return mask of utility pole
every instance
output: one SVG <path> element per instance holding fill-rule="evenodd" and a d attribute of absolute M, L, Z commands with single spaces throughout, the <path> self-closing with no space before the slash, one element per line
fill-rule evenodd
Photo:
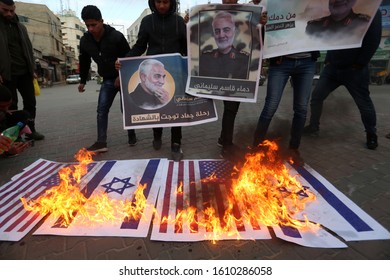
<path fill-rule="evenodd" d="M 60 11 L 61 15 L 64 15 L 63 11 L 64 9 L 63 8 L 63 4 L 62 0 L 60 0 Z"/>

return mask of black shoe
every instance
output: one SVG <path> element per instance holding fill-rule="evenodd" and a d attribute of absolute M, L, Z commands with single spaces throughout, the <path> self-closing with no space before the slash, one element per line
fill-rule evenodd
<path fill-rule="evenodd" d="M 160 150 L 162 145 L 162 140 L 160 139 L 154 139 L 153 142 L 153 148 L 156 150 Z"/>
<path fill-rule="evenodd" d="M 100 142 L 96 142 L 91 146 L 86 149 L 91 152 L 100 153 L 106 152 L 108 151 L 107 144 L 105 143 Z"/>
<path fill-rule="evenodd" d="M 129 135 L 128 138 L 128 145 L 131 146 L 135 146 L 137 143 L 137 139 L 135 134 L 133 135 Z"/>
<path fill-rule="evenodd" d="M 232 162 L 239 162 L 243 160 L 244 159 L 245 151 L 242 150 L 237 146 L 233 144 L 229 145 L 222 147 L 220 157 Z"/>
<path fill-rule="evenodd" d="M 222 138 L 218 138 L 217 142 L 217 146 L 221 148 L 223 147 L 223 142 Z"/>
<path fill-rule="evenodd" d="M 307 125 L 309 126 L 304 127 L 303 134 L 306 135 L 314 137 L 318 137 L 319 135 L 319 128 L 312 125 Z"/>
<path fill-rule="evenodd" d="M 289 156 L 288 160 L 289 160 L 291 164 L 299 166 L 304 166 L 305 163 L 298 150 L 299 149 L 289 149 L 289 153 L 288 156 Z"/>
<path fill-rule="evenodd" d="M 176 143 L 173 143 L 171 147 L 172 157 L 173 160 L 177 162 L 178 161 L 180 161 L 183 157 L 183 152 L 181 148 L 180 144 Z"/>
<path fill-rule="evenodd" d="M 371 134 L 367 133 L 367 142 L 366 144 L 367 148 L 371 150 L 375 150 L 378 146 L 377 135 L 375 134 Z"/>
<path fill-rule="evenodd" d="M 25 137 L 26 135 L 26 139 L 40 141 L 38 140 L 42 140 L 46 137 L 40 133 L 36 131 L 35 131 L 30 134 L 26 134 Z"/>

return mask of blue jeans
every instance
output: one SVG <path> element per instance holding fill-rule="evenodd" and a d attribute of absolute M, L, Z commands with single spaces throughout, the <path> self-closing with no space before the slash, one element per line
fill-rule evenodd
<path fill-rule="evenodd" d="M 355 69 L 351 67 L 347 68 L 339 69 L 331 64 L 327 64 L 324 68 L 320 76 L 320 78 L 313 92 L 310 104 L 311 108 L 310 125 L 314 128 L 319 129 L 320 120 L 324 101 L 329 95 L 333 91 L 341 85 L 345 86 L 354 100 L 360 112 L 362 121 L 366 131 L 369 134 L 376 134 L 376 113 L 374 105 L 370 97 L 369 84 L 369 73 L 368 66 L 366 66 L 361 69 Z"/>
<path fill-rule="evenodd" d="M 264 140 L 271 121 L 278 107 L 286 84 L 291 75 L 293 86 L 293 108 L 294 114 L 291 129 L 290 148 L 295 149 L 299 148 L 304 126 L 306 121 L 307 109 L 312 87 L 313 78 L 315 71 L 315 62 L 311 57 L 300 59 L 290 59 L 286 57 L 283 57 L 280 64 L 270 64 L 269 71 L 267 89 L 267 93 L 264 106 L 258 121 L 254 137 L 254 146 L 256 146 Z"/>
<path fill-rule="evenodd" d="M 119 89 L 115 87 L 114 82 L 115 84 L 115 79 L 104 79 L 101 86 L 99 94 L 97 110 L 97 132 L 98 136 L 97 138 L 97 142 L 106 143 L 107 141 L 108 116 L 109 111 Z M 134 130 L 128 130 L 128 135 L 135 134 Z M 122 112 L 122 105 L 121 110 Z"/>

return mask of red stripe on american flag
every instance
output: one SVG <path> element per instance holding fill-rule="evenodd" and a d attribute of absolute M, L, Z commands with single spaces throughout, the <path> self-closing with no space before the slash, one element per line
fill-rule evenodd
<path fill-rule="evenodd" d="M 21 202 L 20 200 L 16 200 L 16 201 L 1 212 L 0 214 L 3 218 L 7 213 L 8 215 L 0 224 L 0 228 L 1 228 L 6 224 L 17 216 L 20 212 L 25 211 L 24 207 Z M 33 185 L 43 177 L 44 177 L 52 172 L 61 165 L 59 164 L 55 164 L 57 165 L 53 167 L 49 170 L 46 170 L 46 173 L 42 175 L 37 177 L 34 181 L 29 183 L 27 187 L 22 190 L 25 191 L 30 187 Z M 22 194 L 19 192 L 14 195 L 21 196 L 28 196 L 32 193 L 34 193 L 38 188 L 39 190 L 40 186 L 35 186 L 34 189 Z M 33 197 L 30 197 L 30 199 L 36 199 L 40 197 L 46 190 L 48 188 L 44 188 L 38 193 Z M 18 219 L 17 218 L 18 224 L 14 222 L 12 228 L 16 227 L 22 220 Z M 18 205 L 22 205 L 16 209 L 12 211 L 12 209 Z M 49 164 L 50 166 L 54 164 Z M 30 212 L 26 212 L 27 214 Z"/>
<path fill-rule="evenodd" d="M 18 232 L 22 232 L 26 230 L 31 224 L 35 222 L 35 220 L 39 218 L 40 217 L 42 216 L 38 213 L 35 213 L 32 218 L 27 221 L 18 231 Z"/>
<path fill-rule="evenodd" d="M 203 210 L 205 210 L 211 206 L 210 196 L 209 191 L 209 184 L 207 183 L 203 183 L 201 184 L 202 186 L 201 190 L 203 202 Z M 205 212 L 204 217 L 204 219 L 207 221 L 209 218 L 209 214 L 208 216 Z M 208 232 L 212 232 L 212 229 L 210 228 L 206 228 L 207 233 Z"/>
<path fill-rule="evenodd" d="M 38 169 L 43 165 L 46 164 L 46 161 L 42 161 L 36 166 L 28 171 L 26 171 L 23 175 L 23 177 L 27 177 L 28 176 L 32 173 L 36 171 Z M 15 184 L 19 182 L 19 178 L 18 180 L 13 181 L 12 180 L 10 184 L 8 184 L 6 188 L 0 189 L 0 193 L 5 192 L 6 190 L 10 191 L 10 188 Z M 0 196 L 0 200 L 3 199 L 4 196 Z M 10 192 L 8 192 L 4 195 L 6 195 Z M 26 180 L 28 180 L 27 178 Z"/>
<path fill-rule="evenodd" d="M 190 207 L 197 209 L 197 195 L 195 177 L 194 163 L 193 161 L 189 161 L 189 193 Z M 198 218 L 197 213 L 195 213 L 194 220 L 190 225 L 190 227 L 191 233 L 195 233 L 198 232 Z"/>
<path fill-rule="evenodd" d="M 13 208 L 21 202 L 17 200 L 6 208 L 4 209 L 3 207 L 8 204 L 10 203 L 17 198 L 22 196 L 27 197 L 41 187 L 39 185 L 34 187 L 34 189 L 30 190 L 29 189 L 38 182 L 44 177 L 53 172 L 61 165 L 56 165 L 53 167 L 49 170 L 47 170 L 47 168 L 45 173 L 40 173 L 42 175 L 38 176 L 35 175 L 39 174 L 33 174 L 37 177 L 35 177 L 33 181 L 29 182 L 23 189 L 17 192 L 12 196 L 5 201 L 2 207 L 4 211 L 0 212 L 0 216 L 4 216 L 7 213 Z M 32 178 L 24 180 L 17 186 L 23 185 L 28 181 L 34 177 L 32 176 L 31 175 Z M 52 165 L 50 163 L 49 167 Z M 52 187 L 47 187 L 50 188 Z M 0 226 L 1 228 L 1 223 Z"/>
<path fill-rule="evenodd" d="M 165 217 L 166 219 L 169 215 L 170 200 L 171 194 L 172 181 L 173 167 L 174 162 L 169 162 L 168 172 L 167 176 L 165 193 L 164 194 L 163 204 L 161 216 L 159 232 L 164 233 L 166 233 L 168 225 L 167 221 L 162 222 L 164 221 L 161 220 Z"/>
<path fill-rule="evenodd" d="M 184 201 L 183 197 L 184 189 L 184 185 L 183 181 L 184 177 L 184 163 L 185 162 L 181 161 L 178 164 L 178 173 L 176 191 L 176 218 L 178 215 L 178 213 L 182 212 L 184 208 Z M 181 218 L 177 218 L 177 222 L 175 224 L 175 233 L 181 233 L 183 232 L 182 225 L 182 220 Z M 178 190 L 181 185 L 181 191 Z"/>

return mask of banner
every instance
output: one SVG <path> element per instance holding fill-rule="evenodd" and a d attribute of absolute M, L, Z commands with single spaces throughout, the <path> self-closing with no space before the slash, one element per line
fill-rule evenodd
<path fill-rule="evenodd" d="M 292 0 L 288 1 L 280 0 L 267 1 L 268 19 L 266 26 L 264 42 L 264 58 L 269 58 L 289 54 L 310 51 L 355 48 L 360 47 L 364 36 L 381 2 L 380 0 L 370 0 L 344 1 L 341 6 L 340 1 L 318 0 Z M 343 18 L 339 20 L 334 19 L 338 17 Z"/>
<path fill-rule="evenodd" d="M 259 24 L 262 6 L 248 5 L 200 5 L 192 8 L 189 15 L 190 17 L 187 27 L 188 52 L 189 56 L 188 70 L 189 76 L 186 87 L 186 92 L 194 96 L 204 97 L 214 99 L 256 103 L 260 73 L 262 52 L 261 48 L 262 42 Z"/>
<path fill-rule="evenodd" d="M 148 128 L 197 125 L 217 120 L 217 113 L 213 100 L 191 96 L 185 93 L 185 85 L 187 78 L 187 58 L 183 57 L 178 54 L 165 54 L 167 55 L 146 56 L 136 57 L 120 58 L 121 66 L 120 74 L 124 129 Z"/>

